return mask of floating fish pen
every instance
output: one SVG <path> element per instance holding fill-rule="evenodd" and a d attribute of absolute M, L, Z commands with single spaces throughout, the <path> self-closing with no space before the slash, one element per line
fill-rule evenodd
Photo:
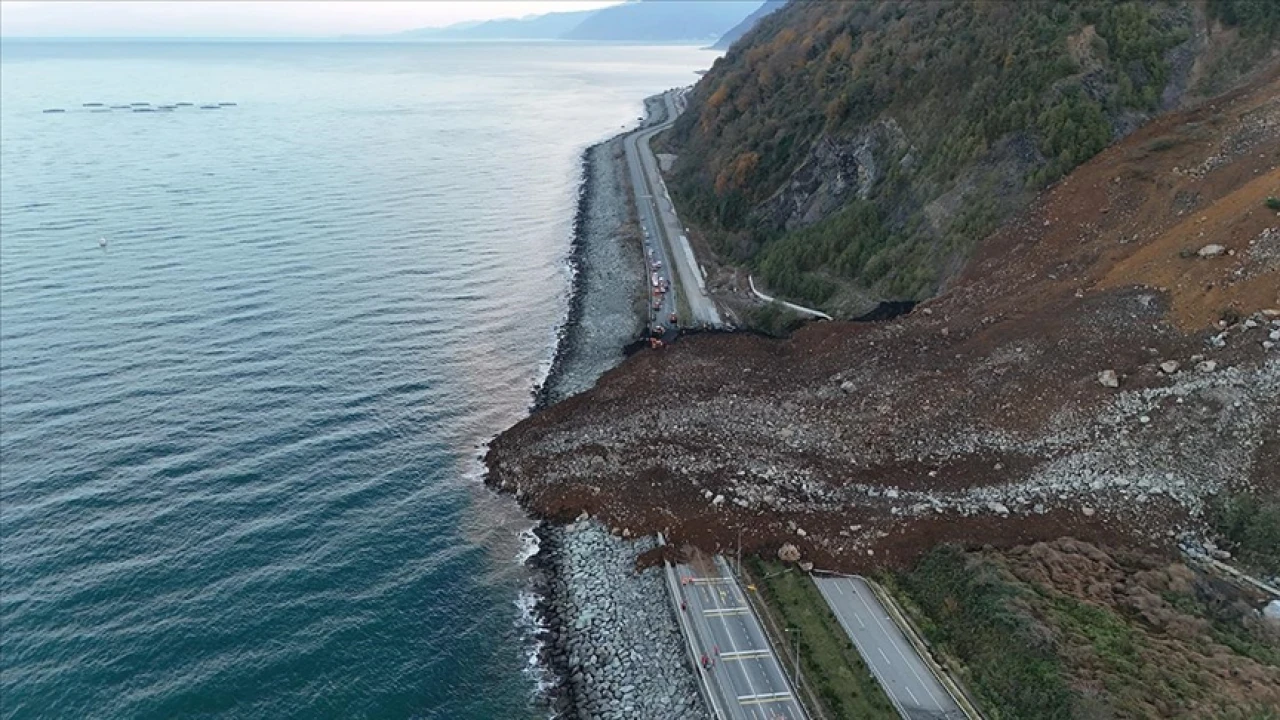
<path fill-rule="evenodd" d="M 59 108 L 51 108 L 43 110 L 43 113 L 49 114 L 60 113 L 66 113 L 65 109 Z"/>
<path fill-rule="evenodd" d="M 132 111 L 136 113 L 152 113 L 156 111 L 155 109 L 148 107 L 135 107 Z"/>
<path fill-rule="evenodd" d="M 194 104 L 190 102 L 179 102 L 174 105 L 177 107 L 192 107 Z"/>
<path fill-rule="evenodd" d="M 127 105 L 113 105 L 109 107 L 111 108 L 109 109 L 130 109 L 131 106 Z"/>
<path fill-rule="evenodd" d="M 112 111 L 108 108 L 104 107 L 99 107 L 95 108 L 91 108 L 90 111 L 92 113 L 108 113 Z"/>
<path fill-rule="evenodd" d="M 220 109 L 220 105 L 201 105 L 200 108 L 203 109 Z"/>
<path fill-rule="evenodd" d="M 143 107 L 150 106 L 150 102 L 135 102 L 130 104 L 131 106 L 136 107 Z"/>
<path fill-rule="evenodd" d="M 224 107 L 236 106 L 238 104 L 234 102 L 221 102 L 217 105 Z"/>
<path fill-rule="evenodd" d="M 163 110 L 172 110 L 176 109 L 177 105 L 159 105 L 156 109 Z"/>
<path fill-rule="evenodd" d="M 99 107 L 103 107 L 105 103 L 95 102 L 91 102 L 87 103 L 83 103 L 81 107 L 94 108 Z"/>

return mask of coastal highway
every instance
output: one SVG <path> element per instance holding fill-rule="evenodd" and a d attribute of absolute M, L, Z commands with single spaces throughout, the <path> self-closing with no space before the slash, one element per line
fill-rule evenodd
<path fill-rule="evenodd" d="M 624 143 L 637 214 L 646 238 L 646 252 L 651 248 L 662 263 L 660 274 L 671 281 L 671 292 L 667 292 L 656 320 L 666 326 L 668 317 L 674 310 L 675 294 L 679 291 L 693 317 L 680 319 L 681 325 L 700 325 L 719 326 L 722 322 L 714 303 L 707 294 L 703 277 L 660 174 L 658 164 L 650 146 L 650 139 L 673 123 L 683 106 L 683 99 L 678 97 L 679 91 L 669 91 L 662 96 L 667 115 L 661 122 L 644 127 L 628 136 Z"/>
<path fill-rule="evenodd" d="M 856 577 L 813 577 L 814 581 L 830 607 L 904 720 L 961 720 L 967 717 L 912 647 L 901 630 L 892 620 L 866 581 Z"/>
<path fill-rule="evenodd" d="M 647 124 L 655 119 L 649 118 L 645 126 L 626 137 L 623 144 L 639 222 L 644 236 L 644 248 L 646 259 L 646 284 L 649 294 L 650 325 L 655 324 L 670 328 L 669 316 L 677 311 L 676 300 L 676 279 L 671 277 L 672 267 L 666 245 L 662 240 L 657 205 L 654 201 L 641 160 L 640 143 L 643 135 L 644 148 L 648 149 L 648 139 L 656 132 L 669 125 L 673 118 L 668 105 L 666 110 L 668 114 L 661 123 L 654 125 Z M 659 296 L 655 296 L 650 278 L 654 271 L 671 283 L 669 291 Z M 659 297 L 662 303 L 655 309 L 653 303 L 655 297 Z M 660 268 L 655 268 L 655 260 L 661 263 Z"/>
<path fill-rule="evenodd" d="M 805 720 L 806 716 L 791 687 L 787 678 L 741 588 L 723 558 L 717 556 L 713 559 L 700 558 L 696 563 L 676 565 L 674 571 L 679 580 L 675 588 L 684 607 L 678 610 L 682 616 L 682 627 L 692 632 L 695 651 L 715 661 L 709 668 L 697 668 L 714 697 L 713 702 L 720 716 L 732 720 Z"/>

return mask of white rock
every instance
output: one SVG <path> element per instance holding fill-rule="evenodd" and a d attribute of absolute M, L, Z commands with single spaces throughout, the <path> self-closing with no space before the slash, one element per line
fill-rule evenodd
<path fill-rule="evenodd" d="M 725 501 L 725 497 L 722 495 L 716 495 L 712 500 L 712 504 L 717 506 L 722 505 Z"/>
<path fill-rule="evenodd" d="M 1280 624 L 1280 600 L 1272 600 L 1263 608 L 1262 615 L 1267 619 Z"/>
<path fill-rule="evenodd" d="M 1209 373 L 1213 372 L 1217 369 L 1217 365 L 1216 361 L 1210 360 L 1206 360 L 1197 364 L 1196 369 L 1200 372 L 1205 373 Z"/>
<path fill-rule="evenodd" d="M 1002 516 L 1007 516 L 1009 513 L 1009 509 L 1003 504 L 995 501 L 988 503 L 988 509 Z"/>
<path fill-rule="evenodd" d="M 1100 372 L 1097 377 L 1099 383 L 1105 387 L 1114 388 L 1119 387 L 1119 378 L 1114 370 L 1109 369 Z"/>
<path fill-rule="evenodd" d="M 1143 415 L 1139 417 L 1139 423 L 1146 424 L 1150 423 L 1151 419 L 1148 415 Z"/>
<path fill-rule="evenodd" d="M 889 488 L 884 491 L 885 497 L 892 499 L 897 499 L 900 495 L 899 491 L 895 488 Z"/>
<path fill-rule="evenodd" d="M 1173 374 L 1178 370 L 1180 366 L 1179 362 L 1172 360 L 1171 360 L 1160 363 L 1160 370 L 1166 374 Z"/>
<path fill-rule="evenodd" d="M 1208 244 L 1196 252 L 1201 258 L 1207 258 L 1220 256 L 1226 252 L 1226 248 L 1219 244 Z"/>
<path fill-rule="evenodd" d="M 1095 509 L 1089 506 L 1083 506 L 1081 509 L 1082 514 L 1088 517 L 1092 517 L 1095 513 Z"/>

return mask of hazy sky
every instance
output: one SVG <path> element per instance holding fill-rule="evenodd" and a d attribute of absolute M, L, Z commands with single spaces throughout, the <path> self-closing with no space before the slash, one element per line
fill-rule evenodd
<path fill-rule="evenodd" d="M 615 4 L 619 0 L 428 0 L 416 2 L 235 1 L 231 2 L 112 2 L 28 1 L 2 0 L 0 4 L 0 35 L 9 36 L 322 36 L 387 33 L 466 21 L 521 16 L 568 10 L 590 9 Z"/>

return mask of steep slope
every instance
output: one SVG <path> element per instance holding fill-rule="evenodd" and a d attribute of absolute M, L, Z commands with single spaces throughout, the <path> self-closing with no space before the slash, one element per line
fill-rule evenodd
<path fill-rule="evenodd" d="M 739 23 L 722 35 L 712 47 L 716 49 L 727 49 L 756 25 L 762 19 L 780 9 L 786 4 L 787 0 L 767 0 L 764 4 Z"/>
<path fill-rule="evenodd" d="M 565 35 L 564 39 L 590 41 L 667 42 L 705 42 L 714 40 L 741 21 L 760 6 L 761 0 L 634 0 L 629 2 L 599 10 Z"/>
<path fill-rule="evenodd" d="M 1156 120 L 1088 162 L 985 240 L 946 293 L 901 319 L 884 324 L 824 323 L 807 327 L 785 342 L 743 334 L 690 336 L 664 351 L 640 352 L 603 378 L 594 389 L 528 418 L 492 442 L 488 478 L 544 516 L 564 518 L 586 511 L 634 534 L 661 530 L 710 550 L 742 543 L 769 552 L 790 541 L 821 565 L 849 570 L 908 559 L 946 539 L 1005 545 L 1073 535 L 1084 540 L 1167 549 L 1181 531 L 1200 531 L 1210 499 L 1231 493 L 1280 494 L 1280 219 L 1269 197 L 1280 197 L 1280 72 L 1274 67 L 1244 90 Z"/>
<path fill-rule="evenodd" d="M 494 20 L 475 23 L 465 23 L 447 27 L 416 30 L 402 34 L 406 37 L 428 39 L 453 40 L 539 40 L 560 39 L 574 29 L 596 11 L 581 11 L 554 13 L 515 19 Z"/>
<path fill-rule="evenodd" d="M 865 299 L 923 299 L 954 277 L 974 243 L 1051 182 L 1158 113 L 1230 85 L 1238 75 L 1277 50 L 1280 3 L 1114 2 L 1107 0 L 1000 2 L 873 2 L 794 2 L 762 20 L 746 41 L 734 45 L 695 88 L 688 111 L 667 137 L 667 151 L 678 155 L 670 185 L 677 202 L 723 259 L 752 267 L 776 293 L 846 315 L 863 311 Z"/>

